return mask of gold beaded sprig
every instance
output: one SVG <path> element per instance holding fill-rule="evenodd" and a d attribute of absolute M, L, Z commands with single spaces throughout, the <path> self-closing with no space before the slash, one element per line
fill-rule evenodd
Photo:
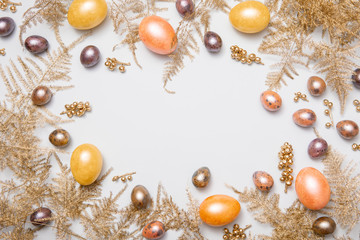
<path fill-rule="evenodd" d="M 116 65 L 121 65 L 119 66 L 119 70 L 122 74 L 123 73 L 126 71 L 125 66 L 129 66 L 131 65 L 130 63 L 126 63 L 118 61 L 116 58 L 107 58 L 106 63 L 105 61 L 105 66 L 106 66 L 112 71 L 118 66 Z"/>
<path fill-rule="evenodd" d="M 0 55 L 5 56 L 6 55 L 5 48 L 1 49 L 0 50 Z"/>
<path fill-rule="evenodd" d="M 121 179 L 121 181 L 125 183 L 127 181 L 132 181 L 133 177 L 131 176 L 137 173 L 135 172 L 130 172 L 132 173 L 128 173 L 118 176 L 114 176 L 112 179 L 112 181 L 116 181 L 120 179 Z"/>
<path fill-rule="evenodd" d="M 21 2 L 17 3 L 7 0 L 0 0 L 0 9 L 4 11 L 5 10 L 7 9 L 9 5 L 11 5 L 10 8 L 9 8 L 12 13 L 15 13 L 17 11 L 17 7 L 15 6 L 20 6 L 23 4 L 19 3 Z"/>
<path fill-rule="evenodd" d="M 90 103 L 88 102 L 82 103 L 84 102 L 74 102 L 71 104 L 66 104 L 65 107 L 66 110 L 60 113 L 60 115 L 66 114 L 69 118 L 76 116 L 80 117 L 84 115 L 85 113 L 86 112 L 91 111 Z"/>
<path fill-rule="evenodd" d="M 329 99 L 324 99 L 323 102 L 326 107 L 327 105 L 327 109 L 324 110 L 324 114 L 330 117 L 330 122 L 327 122 L 325 125 L 326 128 L 330 128 L 330 127 L 334 126 L 334 123 L 332 111 L 333 103 L 328 100 Z"/>
<path fill-rule="evenodd" d="M 356 107 L 356 111 L 359 112 L 360 112 L 360 101 L 356 99 L 353 101 L 353 105 Z"/>
<path fill-rule="evenodd" d="M 226 240 L 233 240 L 242 239 L 246 239 L 245 229 L 246 230 L 248 229 L 252 226 L 250 225 L 245 226 L 245 228 L 240 228 L 238 224 L 234 224 L 232 233 L 228 230 L 230 229 L 224 228 L 223 232 L 224 231 L 223 239 Z"/>
<path fill-rule="evenodd" d="M 360 150 L 360 144 L 353 143 L 352 146 L 353 151 L 355 151 Z"/>
<path fill-rule="evenodd" d="M 299 99 L 309 102 L 308 98 L 307 100 L 307 95 L 305 94 L 300 93 L 302 92 L 297 92 L 296 94 L 295 92 L 294 102 L 298 102 L 299 100 Z"/>
<path fill-rule="evenodd" d="M 293 168 L 292 170 L 291 166 L 293 163 L 293 156 L 294 158 L 292 145 L 287 142 L 286 142 L 281 146 L 281 150 L 278 155 L 280 161 L 278 167 L 281 171 L 283 168 L 282 176 L 280 177 L 280 181 L 285 183 L 285 193 L 287 193 L 287 189 L 292 185 L 293 177 L 291 174 L 293 173 Z"/>
<path fill-rule="evenodd" d="M 247 56 L 247 51 L 243 49 L 238 47 L 237 45 L 234 45 L 230 47 L 231 52 L 231 56 L 233 60 L 239 61 L 244 64 L 246 64 L 246 63 L 250 65 L 254 62 L 258 64 L 260 64 L 264 65 L 264 63 L 262 63 L 261 58 L 256 56 L 254 53 L 249 54 L 249 56 Z"/>

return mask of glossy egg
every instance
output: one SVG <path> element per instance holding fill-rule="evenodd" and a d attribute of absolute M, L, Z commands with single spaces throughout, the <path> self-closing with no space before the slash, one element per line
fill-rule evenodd
<path fill-rule="evenodd" d="M 293 120 L 298 126 L 305 127 L 310 127 L 315 123 L 317 118 L 315 113 L 312 110 L 308 109 L 299 109 L 301 110 L 297 110 L 293 115 Z"/>
<path fill-rule="evenodd" d="M 62 129 L 55 129 L 49 136 L 49 141 L 55 146 L 60 147 L 64 147 L 68 144 L 70 139 L 70 135 L 66 130 Z"/>
<path fill-rule="evenodd" d="M 282 100 L 279 94 L 273 91 L 268 90 L 263 92 L 260 97 L 260 100 L 264 108 L 269 111 L 278 111 L 280 108 L 282 104 Z"/>
<path fill-rule="evenodd" d="M 271 175 L 266 172 L 262 171 L 255 171 L 253 175 L 253 181 L 257 189 L 258 189 L 261 191 L 266 192 L 270 191 L 274 183 L 274 181 Z"/>
<path fill-rule="evenodd" d="M 48 218 L 51 218 L 52 214 L 51 210 L 47 208 L 42 207 L 38 209 L 33 213 L 31 214 L 30 219 L 31 223 L 36 226 L 43 225 L 44 225 L 50 222 L 50 219 Z"/>
<path fill-rule="evenodd" d="M 241 32 L 248 33 L 256 33 L 261 31 L 265 29 L 268 25 L 270 21 L 270 13 L 267 7 L 263 3 L 256 1 L 245 1 L 238 4 L 232 8 L 229 14 L 229 19 L 231 23 L 234 28 Z"/>
<path fill-rule="evenodd" d="M 336 228 L 336 224 L 334 220 L 332 218 L 328 217 L 321 217 L 317 219 L 316 219 L 313 224 L 312 227 L 313 231 L 317 234 L 321 236 L 324 236 L 328 234 L 332 234 L 335 230 Z"/>
<path fill-rule="evenodd" d="M 29 36 L 29 37 L 25 39 L 25 47 L 28 51 L 32 53 L 37 54 L 44 52 L 48 49 L 49 45 L 48 41 L 43 37 L 36 35 L 32 35 L 34 36 Z"/>
<path fill-rule="evenodd" d="M 317 139 L 312 140 L 308 146 L 308 153 L 311 158 L 316 158 L 314 159 L 324 156 L 327 152 L 328 148 L 328 144 L 327 143 L 324 139 L 320 138 L 315 138 Z"/>
<path fill-rule="evenodd" d="M 71 171 L 75 179 L 79 184 L 84 185 L 89 185 L 93 183 L 99 176 L 102 169 L 103 160 L 100 152 L 97 147 L 91 144 L 82 144 L 75 149 L 72 154 L 70 162 Z"/>
<path fill-rule="evenodd" d="M 359 131 L 359 127 L 358 126 L 354 121 L 350 120 L 342 120 L 336 124 L 337 131 L 339 135 L 346 139 L 351 139 L 358 135 Z"/>
<path fill-rule="evenodd" d="M 9 36 L 14 30 L 16 25 L 13 19 L 9 17 L 1 17 L 0 20 L 0 37 L 2 37 Z"/>
<path fill-rule="evenodd" d="M 222 46 L 222 40 L 220 36 L 216 33 L 211 31 L 209 31 L 205 33 L 204 38 L 204 42 L 206 49 L 210 52 L 215 53 L 220 51 Z"/>
<path fill-rule="evenodd" d="M 192 177 L 192 182 L 195 187 L 199 188 L 203 188 L 207 186 L 210 180 L 211 174 L 209 168 L 206 167 L 202 167 L 195 172 L 194 173 Z"/>
<path fill-rule="evenodd" d="M 73 27 L 80 30 L 86 30 L 91 29 L 101 24 L 107 15 L 107 4 L 105 0 L 74 0 L 70 6 L 68 12 L 68 16 L 67 16 L 69 24 Z"/>
<path fill-rule="evenodd" d="M 36 105 L 41 106 L 46 104 L 50 101 L 52 97 L 52 93 L 50 89 L 48 87 L 44 86 L 37 86 L 33 91 L 31 97 L 31 99 L 34 105 Z"/>
<path fill-rule="evenodd" d="M 328 203 L 330 199 L 330 193 L 331 195 L 330 187 L 326 178 L 321 172 L 314 168 L 310 167 L 306 167 L 301 170 L 298 174 L 296 178 L 295 185 L 296 192 L 299 199 L 302 204 L 309 209 L 314 210 L 319 210 L 325 207 Z"/>
<path fill-rule="evenodd" d="M 166 55 L 174 52 L 177 46 L 177 37 L 175 31 L 169 23 L 164 19 L 158 16 L 149 16 L 144 18 L 141 22 L 139 26 L 139 36 L 141 40 L 148 49 L 158 54 Z"/>
<path fill-rule="evenodd" d="M 82 50 L 80 57 L 80 61 L 83 66 L 87 68 L 95 66 L 99 61 L 100 59 L 100 53 L 99 49 L 95 46 L 91 45 L 87 46 Z"/>
<path fill-rule="evenodd" d="M 159 221 L 152 221 L 145 226 L 142 232 L 142 236 L 146 238 L 147 239 L 158 239 L 162 238 L 165 234 L 165 227 L 163 223 Z"/>
<path fill-rule="evenodd" d="M 316 76 L 313 76 L 308 79 L 307 86 L 308 90 L 312 96 L 319 96 L 323 94 L 323 93 L 326 89 L 326 85 L 325 81 L 321 78 Z"/>
<path fill-rule="evenodd" d="M 199 211 L 201 220 L 207 224 L 211 226 L 220 227 L 228 224 L 234 221 L 240 212 L 241 208 L 240 203 L 235 199 L 229 196 L 225 195 L 214 195 L 207 198 L 201 203 Z"/>
<path fill-rule="evenodd" d="M 191 0 L 176 0 L 176 8 L 178 12 L 182 17 L 187 16 L 188 16 L 194 13 L 195 6 L 193 1 Z"/>
<path fill-rule="evenodd" d="M 133 205 L 138 209 L 146 209 L 151 200 L 150 195 L 148 191 L 145 187 L 141 185 L 138 185 L 134 187 L 131 193 L 131 200 Z"/>
<path fill-rule="evenodd" d="M 351 78 L 352 78 L 353 84 L 355 87 L 360 89 L 360 68 L 356 68 L 358 69 L 355 69 L 353 74 Z"/>

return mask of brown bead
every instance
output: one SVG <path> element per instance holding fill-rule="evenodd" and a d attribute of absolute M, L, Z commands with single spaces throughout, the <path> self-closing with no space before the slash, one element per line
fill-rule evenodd
<path fill-rule="evenodd" d="M 31 221 L 33 225 L 44 225 L 50 222 L 49 218 L 51 218 L 52 213 L 50 209 L 41 207 L 33 213 L 32 213 L 30 217 L 30 221 Z"/>
<path fill-rule="evenodd" d="M 66 130 L 62 129 L 55 129 L 49 136 L 49 140 L 54 146 L 61 147 L 65 147 L 68 143 L 70 139 L 70 135 Z"/>
<path fill-rule="evenodd" d="M 326 85 L 325 81 L 321 78 L 316 76 L 313 76 L 308 79 L 307 86 L 308 90 L 312 96 L 319 96 L 323 94 L 323 93 L 326 89 Z"/>
<path fill-rule="evenodd" d="M 211 176 L 211 174 L 209 168 L 205 167 L 203 167 L 194 172 L 194 173 L 192 177 L 192 181 L 195 187 L 199 188 L 203 188 L 207 186 L 210 180 Z"/>
<path fill-rule="evenodd" d="M 48 87 L 44 86 L 37 86 L 33 91 L 31 97 L 32 103 L 39 106 L 47 104 L 51 99 L 52 97 L 52 93 L 50 89 Z"/>
<path fill-rule="evenodd" d="M 142 232 L 142 236 L 146 238 L 147 239 L 158 239 L 162 238 L 165 234 L 165 227 L 163 223 L 159 221 L 152 221 L 145 226 Z"/>
<path fill-rule="evenodd" d="M 266 192 L 270 191 L 274 183 L 273 179 L 271 175 L 263 171 L 256 171 L 253 175 L 253 181 L 256 187 L 261 191 Z"/>
<path fill-rule="evenodd" d="M 358 126 L 354 121 L 350 120 L 344 120 L 337 123 L 336 127 L 339 134 L 341 136 L 346 139 L 351 139 L 358 135 L 359 131 L 359 127 Z"/>
<path fill-rule="evenodd" d="M 335 230 L 336 228 L 336 224 L 334 220 L 332 218 L 328 217 L 320 217 L 314 221 L 312 228 L 315 233 L 321 236 L 324 236 L 328 234 L 332 234 Z"/>
<path fill-rule="evenodd" d="M 151 201 L 149 192 L 148 191 L 145 187 L 141 185 L 138 185 L 134 187 L 131 193 L 131 200 L 133 205 L 138 209 L 143 209 L 147 208 L 147 207 L 150 202 Z"/>
<path fill-rule="evenodd" d="M 300 109 L 293 114 L 293 120 L 298 126 L 305 127 L 310 127 L 315 123 L 317 118 L 315 113 L 312 110 L 308 109 Z"/>

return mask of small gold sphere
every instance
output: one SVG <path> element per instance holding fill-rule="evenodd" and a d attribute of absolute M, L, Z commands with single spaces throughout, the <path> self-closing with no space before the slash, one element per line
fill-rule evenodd
<path fill-rule="evenodd" d="M 293 169 L 292 168 L 288 168 L 287 172 L 288 170 L 288 173 L 292 174 L 290 173 L 293 173 Z"/>
<path fill-rule="evenodd" d="M 360 112 L 360 106 L 357 106 L 356 109 L 357 112 Z"/>
<path fill-rule="evenodd" d="M 17 12 L 15 11 L 17 10 L 15 5 L 13 5 L 10 7 L 10 11 L 13 13 Z"/>
<path fill-rule="evenodd" d="M 353 102 L 353 103 L 355 106 L 359 105 L 360 101 L 359 103 L 359 100 L 355 99 Z"/>
<path fill-rule="evenodd" d="M 288 178 L 288 180 L 293 180 L 293 176 L 291 175 L 289 175 Z"/>
<path fill-rule="evenodd" d="M 289 186 L 293 185 L 292 184 L 292 182 L 290 181 L 286 181 L 286 185 Z"/>
<path fill-rule="evenodd" d="M 301 98 L 306 99 L 307 98 L 306 94 L 302 94 L 301 97 Z"/>
<path fill-rule="evenodd" d="M 252 53 L 252 54 L 249 55 L 249 59 L 253 61 L 255 61 L 256 57 L 256 55 Z"/>
<path fill-rule="evenodd" d="M 242 234 L 241 237 L 243 239 L 247 238 L 246 237 L 246 234 Z"/>
<path fill-rule="evenodd" d="M 230 48 L 231 51 L 233 52 L 235 50 L 235 46 L 233 44 Z"/>
<path fill-rule="evenodd" d="M 127 176 L 127 179 L 130 181 L 133 179 L 131 175 Z"/>
<path fill-rule="evenodd" d="M 247 59 L 245 58 L 241 58 L 240 62 L 241 60 L 241 64 L 242 62 L 243 64 L 247 62 Z"/>
<path fill-rule="evenodd" d="M 251 65 L 253 61 L 249 59 L 247 59 L 247 64 L 250 65 Z"/>
<path fill-rule="evenodd" d="M 324 110 L 325 115 L 329 115 L 330 113 L 329 109 L 325 109 L 327 110 Z"/>
<path fill-rule="evenodd" d="M 121 181 L 125 182 L 126 180 L 126 178 L 125 177 L 121 177 Z"/>
<path fill-rule="evenodd" d="M 106 61 L 105 63 L 105 67 L 106 65 L 107 67 L 110 66 L 111 62 L 110 64 L 110 61 Z"/>
<path fill-rule="evenodd" d="M 330 100 L 324 99 L 323 101 L 324 105 L 328 105 L 329 101 Z"/>
<path fill-rule="evenodd" d="M 228 239 L 228 236 L 227 235 L 223 235 L 223 239 L 226 240 Z"/>
<path fill-rule="evenodd" d="M 296 96 L 295 98 L 294 96 L 294 101 L 297 102 L 298 102 L 299 98 Z"/>
<path fill-rule="evenodd" d="M 284 177 L 280 177 L 280 181 L 283 181 L 281 182 L 285 181 L 285 178 Z"/>
<path fill-rule="evenodd" d="M 300 97 L 301 97 L 301 92 L 297 92 L 296 95 Z"/>
<path fill-rule="evenodd" d="M 247 55 L 247 51 L 246 50 L 243 50 L 241 51 L 242 55 L 245 55 L 243 56 Z"/>
<path fill-rule="evenodd" d="M 119 71 L 122 73 L 126 72 L 125 71 L 125 66 L 121 65 L 120 67 L 119 65 Z"/>
<path fill-rule="evenodd" d="M 333 103 L 331 102 L 329 102 L 328 105 L 329 108 L 332 108 L 333 107 Z"/>
<path fill-rule="evenodd" d="M 329 122 L 327 122 L 325 125 L 326 128 L 329 128 L 333 125 Z"/>
<path fill-rule="evenodd" d="M 238 224 L 234 224 L 233 228 L 235 229 L 239 229 L 239 225 Z"/>
<path fill-rule="evenodd" d="M 358 146 L 355 142 L 353 145 L 352 143 L 352 148 L 354 151 L 357 150 Z"/>
<path fill-rule="evenodd" d="M 255 60 L 256 63 L 258 64 L 262 63 L 261 60 L 261 58 L 260 57 L 256 57 Z"/>

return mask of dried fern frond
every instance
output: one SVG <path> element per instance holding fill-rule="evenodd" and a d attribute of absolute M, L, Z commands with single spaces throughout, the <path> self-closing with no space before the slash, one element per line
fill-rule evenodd
<path fill-rule="evenodd" d="M 326 214 L 335 218 L 337 223 L 338 224 L 349 232 L 354 228 L 354 226 L 360 222 L 360 174 L 356 172 L 358 165 L 353 162 L 345 163 L 344 156 L 332 149 L 329 149 L 326 156 L 322 161 L 325 167 L 323 172 L 329 183 L 332 193 L 331 199 L 329 205 L 322 211 Z"/>

